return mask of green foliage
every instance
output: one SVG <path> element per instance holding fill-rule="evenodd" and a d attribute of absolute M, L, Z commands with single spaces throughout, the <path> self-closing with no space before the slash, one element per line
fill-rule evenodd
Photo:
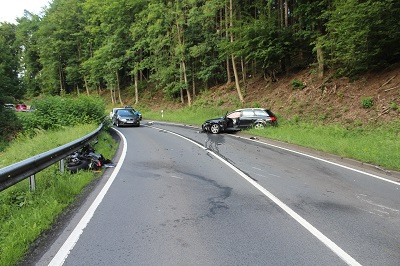
<path fill-rule="evenodd" d="M 301 89 L 305 88 L 305 86 L 302 81 L 298 80 L 292 80 L 290 84 L 291 84 L 292 88 L 294 89 L 303 90 Z"/>
<path fill-rule="evenodd" d="M 99 125 L 103 120 L 105 116 L 105 103 L 101 98 L 97 97 L 81 96 L 75 98 L 69 97 L 52 96 L 41 99 L 36 99 L 33 101 L 36 111 L 21 114 L 20 119 L 22 122 L 25 133 L 32 134 L 37 128 L 46 130 L 81 124 L 95 124 Z"/>
<path fill-rule="evenodd" d="M 22 126 L 20 122 L 17 118 L 16 113 L 12 110 L 5 109 L 1 103 L 0 101 L 0 129 L 1 127 L 0 134 L 0 153 L 7 146 L 9 142 L 22 128 Z"/>
<path fill-rule="evenodd" d="M 398 44 L 400 40 L 400 36 L 398 29 L 400 22 L 398 14 L 400 10 L 400 6 L 399 2 L 390 0 L 376 1 L 371 0 L 365 1 L 350 0 L 348 1 L 334 1 L 333 9 L 324 11 L 327 18 L 327 34 L 321 38 L 326 51 L 330 51 L 329 64 L 339 70 L 340 74 L 352 76 L 364 71 L 384 66 L 398 61 L 400 57 L 400 49 Z"/>
<path fill-rule="evenodd" d="M 16 42 L 16 35 L 15 37 L 16 26 L 12 24 L 4 23 L 0 22 L 0 85 L 0 104 L 3 104 L 6 96 L 17 99 L 22 99 L 24 95 L 24 91 L 20 88 L 19 84 L 18 73 L 19 63 L 18 52 L 19 48 Z"/>
<path fill-rule="evenodd" d="M 371 97 L 365 97 L 361 99 L 361 103 L 363 108 L 368 109 L 372 107 L 373 105 L 373 98 Z"/>
<path fill-rule="evenodd" d="M 181 1 L 139 0 L 133 1 L 93 0 L 53 0 L 42 17 L 26 12 L 16 25 L 0 24 L 0 94 L 20 99 L 25 96 L 78 94 L 83 90 L 93 94 L 107 87 L 114 102 L 121 90 L 134 88 L 134 76 L 140 73 L 140 79 L 152 84 L 157 90 L 174 99 L 178 99 L 192 88 L 206 88 L 226 82 L 228 71 L 232 70 L 232 56 L 246 67 L 247 74 L 262 74 L 273 81 L 277 75 L 318 62 L 336 71 L 337 75 L 357 76 L 360 72 L 382 67 L 400 61 L 400 35 L 398 29 L 400 25 L 400 2 L 391 0 L 374 1 L 340 0 L 296 1 L 289 9 L 287 20 L 281 19 L 285 11 L 285 1 L 264 1 L 247 2 L 233 1 L 232 25 L 225 9 L 225 2 L 220 0 L 202 1 Z M 152 86 L 140 86 L 141 92 Z M 316 50 L 322 56 L 317 58 Z"/>
<path fill-rule="evenodd" d="M 390 109 L 393 110 L 398 110 L 399 109 L 397 104 L 395 102 L 391 102 L 390 105 Z"/>

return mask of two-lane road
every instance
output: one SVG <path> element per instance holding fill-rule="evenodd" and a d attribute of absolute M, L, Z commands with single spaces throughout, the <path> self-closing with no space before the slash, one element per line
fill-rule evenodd
<path fill-rule="evenodd" d="M 260 141 L 229 134 L 214 135 L 201 133 L 198 128 L 154 123 L 138 128 L 117 128 L 123 137 L 120 146 L 120 159 L 116 168 L 107 170 L 103 181 L 59 237 L 36 265 L 254 265 L 400 265 L 400 183 L 384 179 L 376 173 L 369 173 L 324 159 Z"/>

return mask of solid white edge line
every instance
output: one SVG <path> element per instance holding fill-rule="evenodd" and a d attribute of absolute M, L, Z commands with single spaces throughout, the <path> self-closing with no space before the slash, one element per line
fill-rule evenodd
<path fill-rule="evenodd" d="M 73 248 L 79 239 L 85 228 L 90 221 L 93 216 L 95 211 L 100 204 L 114 180 L 118 173 L 123 163 L 126 156 L 127 150 L 127 141 L 123 134 L 119 131 L 113 128 L 120 136 L 122 138 L 124 147 L 121 156 L 117 165 L 113 171 L 110 177 L 94 201 L 69 236 L 57 253 L 48 265 L 51 266 L 58 266 L 63 265 L 70 252 Z"/>
<path fill-rule="evenodd" d="M 233 165 L 228 162 L 211 150 L 204 147 L 190 139 L 176 133 L 163 129 L 152 126 L 148 126 L 160 130 L 164 130 L 164 131 L 184 139 L 207 151 L 212 154 L 222 162 L 232 169 L 266 196 L 276 204 L 319 240 L 326 246 L 330 249 L 337 255 L 345 262 L 349 265 L 360 266 L 362 265 L 354 259 L 336 244 L 322 233 L 303 218 L 288 206 L 271 193 Z"/>
<path fill-rule="evenodd" d="M 276 148 L 294 153 L 317 160 L 330 164 L 349 170 L 366 175 L 384 181 L 400 186 L 400 183 L 380 176 L 376 175 L 350 167 L 337 163 L 327 160 L 315 156 L 300 152 L 296 151 L 286 148 L 256 140 L 251 140 L 250 138 L 251 141 L 259 143 Z M 236 137 L 239 138 L 243 138 L 241 137 Z"/>

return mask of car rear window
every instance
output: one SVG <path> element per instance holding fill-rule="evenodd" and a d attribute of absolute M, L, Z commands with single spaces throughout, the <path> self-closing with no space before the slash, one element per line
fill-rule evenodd
<path fill-rule="evenodd" d="M 254 110 L 256 116 L 269 116 L 269 114 L 264 110 Z"/>

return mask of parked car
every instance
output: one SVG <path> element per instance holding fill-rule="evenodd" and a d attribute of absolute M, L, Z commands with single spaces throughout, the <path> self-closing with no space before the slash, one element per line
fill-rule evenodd
<path fill-rule="evenodd" d="M 212 133 L 217 134 L 221 132 L 236 131 L 252 127 L 259 129 L 263 128 L 270 125 L 277 126 L 277 118 L 270 110 L 261 108 L 247 108 L 243 109 L 239 109 L 228 113 L 225 116 L 208 120 L 203 123 L 202 128 L 203 131 Z"/>
<path fill-rule="evenodd" d="M 6 109 L 15 110 L 15 108 L 14 104 L 4 104 L 4 106 Z"/>
<path fill-rule="evenodd" d="M 27 111 L 28 109 L 26 105 L 24 104 L 17 104 L 15 110 L 18 111 Z"/>
<path fill-rule="evenodd" d="M 132 110 L 128 108 L 122 108 L 117 110 L 116 110 L 114 114 L 112 119 L 112 123 L 117 126 L 117 127 L 127 125 L 140 127 L 140 120 L 138 115 Z"/>
<path fill-rule="evenodd" d="M 122 108 L 113 108 L 113 109 L 110 113 L 110 119 L 112 119 L 116 111 L 122 109 L 130 109 L 139 116 L 139 120 L 142 120 L 142 114 L 138 111 L 134 109 L 135 108 L 128 106 L 126 106 Z"/>

